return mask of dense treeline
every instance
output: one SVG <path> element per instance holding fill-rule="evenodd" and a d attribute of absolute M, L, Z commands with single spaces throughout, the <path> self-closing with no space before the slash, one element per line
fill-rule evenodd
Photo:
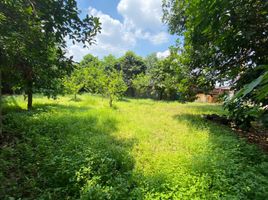
<path fill-rule="evenodd" d="M 74 65 L 70 72 L 53 79 L 57 82 L 53 84 L 54 90 L 55 94 L 73 94 L 75 100 L 78 93 L 82 92 L 86 92 L 94 94 L 100 94 L 109 97 L 111 100 L 111 106 L 113 100 L 125 96 L 143 98 L 151 98 L 159 100 L 169 100 L 190 101 L 194 100 L 194 95 L 193 84 L 190 83 L 190 75 L 187 68 L 183 64 L 183 58 L 179 53 L 178 48 L 171 47 L 169 56 L 165 58 L 158 58 L 155 52 L 143 58 L 130 51 L 126 52 L 122 57 L 117 58 L 113 55 L 109 55 L 100 60 L 100 59 L 90 54 L 86 55 L 80 63 Z M 8 93 L 19 94 L 23 92 L 24 88 L 15 85 L 11 86 L 7 85 L 4 88 Z M 4 84 L 9 82 L 4 78 Z"/>
<path fill-rule="evenodd" d="M 187 73 L 187 69 L 183 66 L 181 58 L 176 48 L 170 48 L 171 54 L 166 58 L 158 59 L 156 54 L 152 54 L 143 59 L 144 58 L 138 56 L 133 52 L 129 51 L 119 58 L 109 55 L 100 60 L 90 54 L 86 55 L 82 61 L 76 67 L 72 74 L 64 79 L 65 91 L 68 93 L 74 94 L 75 98 L 80 91 L 86 91 L 95 94 L 101 94 L 110 98 L 111 106 L 114 99 L 122 97 L 123 95 L 131 97 L 148 98 L 152 98 L 160 100 L 174 100 L 189 101 L 194 99 L 194 93 L 190 91 L 189 77 Z"/>

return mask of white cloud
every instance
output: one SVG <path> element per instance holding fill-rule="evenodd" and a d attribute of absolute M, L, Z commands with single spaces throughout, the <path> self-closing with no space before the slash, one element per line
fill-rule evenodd
<path fill-rule="evenodd" d="M 131 46 L 135 45 L 136 41 L 136 40 L 132 32 L 128 31 L 124 25 L 119 20 L 115 19 L 110 16 L 99 11 L 93 8 L 89 8 L 89 14 L 100 18 L 100 22 L 102 23 L 101 27 L 102 27 L 101 33 L 97 37 L 97 42 L 101 42 L 106 43 L 117 45 L 119 44 L 125 46 L 124 43 L 126 43 Z"/>
<path fill-rule="evenodd" d="M 89 14 L 100 18 L 101 26 L 102 27 L 101 34 L 96 35 L 96 44 L 91 45 L 89 48 L 83 48 L 83 44 L 77 44 L 73 45 L 69 43 L 68 55 L 73 55 L 75 61 L 80 61 L 86 54 L 90 53 L 96 56 L 101 57 L 106 56 L 104 55 L 112 54 L 116 56 L 119 56 L 125 53 L 129 49 L 135 46 L 136 42 L 136 38 L 134 33 L 126 30 L 124 25 L 118 20 L 114 19 L 110 16 L 99 11 L 93 8 L 89 8 L 88 12 Z"/>
<path fill-rule="evenodd" d="M 83 45 L 77 44 L 73 45 L 72 43 L 71 45 L 69 40 L 67 40 L 68 47 L 67 52 L 67 56 L 73 56 L 73 60 L 79 62 L 77 61 L 81 61 L 84 56 L 89 53 L 88 50 L 89 49 L 83 48 Z"/>
<path fill-rule="evenodd" d="M 135 32 L 135 36 L 139 39 L 143 39 L 148 40 L 154 45 L 159 45 L 168 42 L 169 37 L 164 26 L 162 22 L 162 0 L 121 0 L 117 7 L 118 12 L 123 16 L 124 20 L 124 24 L 127 29 Z"/>
<path fill-rule="evenodd" d="M 157 52 L 156 56 L 158 57 L 156 58 L 162 59 L 168 57 L 170 55 L 170 51 L 168 50 L 161 52 Z"/>
<path fill-rule="evenodd" d="M 162 14 L 162 0 L 121 0 L 118 5 L 117 8 L 118 12 L 124 17 L 125 23 L 126 23 L 132 26 L 137 29 L 140 29 L 148 31 L 156 31 L 162 28 L 162 24 L 161 20 Z"/>
<path fill-rule="evenodd" d="M 156 45 L 161 44 L 168 42 L 169 38 L 169 35 L 165 32 L 161 32 L 157 34 L 152 36 L 151 38 L 150 36 L 150 41 L 154 44 Z"/>
<path fill-rule="evenodd" d="M 162 0 L 120 0 L 120 1 L 117 7 L 118 13 L 124 17 L 122 22 L 100 11 L 90 7 L 87 14 L 95 16 L 100 18 L 101 26 L 102 28 L 101 33 L 96 36 L 96 44 L 91 46 L 88 48 L 83 49 L 83 45 L 79 44 L 68 44 L 69 55 L 74 55 L 74 60 L 79 61 L 83 58 L 83 56 L 89 53 L 99 57 L 102 57 L 110 53 L 116 56 L 120 56 L 130 49 L 134 48 L 139 39 L 150 41 L 149 42 L 154 45 L 158 45 L 169 42 L 169 36 L 164 27 L 161 21 L 162 13 L 162 8 L 161 6 Z"/>

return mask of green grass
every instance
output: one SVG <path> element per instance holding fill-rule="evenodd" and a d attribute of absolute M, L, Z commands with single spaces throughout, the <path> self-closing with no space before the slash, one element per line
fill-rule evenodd
<path fill-rule="evenodd" d="M 212 113 L 224 114 L 224 112 L 219 105 L 194 103 L 180 104 L 176 102 L 161 102 L 150 100 L 140 100 L 128 99 L 116 103 L 116 108 L 108 108 L 108 100 L 83 94 L 78 102 L 70 101 L 70 97 L 61 97 L 56 100 L 49 100 L 40 96 L 34 97 L 34 110 L 30 112 L 25 111 L 26 105 L 21 96 L 13 98 L 7 98 L 7 104 L 4 109 L 5 137 L 6 142 L 1 144 L 0 165 L 0 199 L 147 199 L 264 199 L 268 197 L 268 157 L 261 150 L 236 137 L 228 128 L 203 120 L 201 115 Z"/>

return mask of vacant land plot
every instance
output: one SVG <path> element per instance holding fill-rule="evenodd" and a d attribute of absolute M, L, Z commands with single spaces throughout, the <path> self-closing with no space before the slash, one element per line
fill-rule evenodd
<path fill-rule="evenodd" d="M 48 100 L 43 97 L 35 97 L 34 111 L 28 112 L 23 110 L 26 105 L 22 97 L 7 98 L 7 104 L 4 109 L 5 140 L 1 142 L 0 167 L 0 180 L 1 184 L 0 199 L 18 198 L 25 199 L 264 199 L 268 197 L 268 157 L 256 147 L 236 137 L 228 128 L 201 119 L 202 114 L 216 113 L 220 114 L 224 112 L 219 105 L 200 104 L 194 103 L 180 104 L 176 102 L 159 102 L 151 100 L 138 100 L 128 99 L 116 103 L 116 108 L 108 108 L 108 100 L 98 97 L 82 95 L 79 102 L 70 101 L 70 97 L 61 97 L 56 100 Z"/>

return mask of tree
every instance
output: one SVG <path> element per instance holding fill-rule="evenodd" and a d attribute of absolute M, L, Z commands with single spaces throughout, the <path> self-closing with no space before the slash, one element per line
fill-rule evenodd
<path fill-rule="evenodd" d="M 136 93 L 135 96 L 144 97 L 152 97 L 153 92 L 152 89 L 152 80 L 151 73 L 153 69 L 157 68 L 159 61 L 156 55 L 156 53 L 153 53 L 144 58 L 144 62 L 146 70 L 144 73 L 141 73 L 136 76 L 133 80 L 132 82 L 133 84 L 133 88 L 134 88 Z"/>
<path fill-rule="evenodd" d="M 90 67 L 92 68 L 86 68 L 86 70 L 84 70 L 84 76 L 83 74 L 85 85 L 86 90 L 91 92 L 92 93 L 96 94 L 100 94 L 109 98 L 109 104 L 111 108 L 112 106 L 114 101 L 123 96 L 124 92 L 126 91 L 127 87 L 123 79 L 123 75 L 121 71 L 118 71 L 114 69 L 109 70 L 105 70 L 102 68 Z"/>
<path fill-rule="evenodd" d="M 87 67 L 83 69 L 82 68 L 83 72 L 85 85 L 85 90 L 91 93 L 92 94 L 103 94 L 104 83 L 103 81 L 104 71 L 101 67 L 101 66 L 92 65 L 88 67 Z"/>
<path fill-rule="evenodd" d="M 166 58 L 160 60 L 156 66 L 150 69 L 148 73 L 150 74 L 151 78 L 152 92 L 156 94 L 159 99 L 160 100 L 164 99 L 169 100 L 173 100 L 177 99 L 186 100 L 184 99 L 193 100 L 190 98 L 192 93 L 190 90 L 192 85 L 190 82 L 190 76 L 186 66 L 183 64 L 184 60 L 183 56 L 178 54 L 178 48 L 170 47 L 170 55 Z"/>
<path fill-rule="evenodd" d="M 149 70 L 153 68 L 158 64 L 159 59 L 157 57 L 156 53 L 153 53 L 151 54 L 146 57 L 145 56 L 144 62 L 146 66 L 147 71 L 151 71 Z"/>
<path fill-rule="evenodd" d="M 123 75 L 122 72 L 118 72 L 117 70 L 113 70 L 103 76 L 102 82 L 104 83 L 103 86 L 104 87 L 103 90 L 104 95 L 108 96 L 109 98 L 109 106 L 112 107 L 113 105 L 113 101 L 118 99 L 118 98 L 122 97 L 127 88 L 127 87 L 123 79 Z"/>
<path fill-rule="evenodd" d="M 116 69 L 117 64 L 117 60 L 114 56 L 110 55 L 105 57 L 101 61 L 96 57 L 88 53 L 79 64 L 79 66 L 75 72 L 70 77 L 67 82 L 67 87 L 69 87 L 72 92 L 76 93 L 83 87 L 87 91 L 93 94 L 100 94 L 109 98 L 109 104 L 111 108 L 115 99 L 119 99 L 118 98 L 122 97 L 127 88 L 125 83 L 123 79 L 123 74 L 121 70 Z"/>
<path fill-rule="evenodd" d="M 150 74 L 141 74 L 137 75 L 135 79 L 133 81 L 133 86 L 136 91 L 136 96 L 146 97 L 151 96 L 147 93 L 150 93 L 151 87 L 151 78 Z"/>
<path fill-rule="evenodd" d="M 70 75 L 66 75 L 63 80 L 65 88 L 65 92 L 69 94 L 74 94 L 74 98 L 76 101 L 76 96 L 82 89 L 93 94 L 101 93 L 103 87 L 102 84 L 101 80 L 101 76 L 103 76 L 103 70 L 101 64 L 101 63 L 98 58 L 90 54 L 87 54 L 83 59 L 76 67 Z"/>
<path fill-rule="evenodd" d="M 99 57 L 96 57 L 91 54 L 88 54 L 84 56 L 83 59 L 79 64 L 81 67 L 97 66 L 101 65 L 100 64 L 100 62 L 98 58 Z"/>
<path fill-rule="evenodd" d="M 65 0 L 59 1 L 53 0 L 49 1 L 37 0 L 21 0 L 17 1 L 11 0 L 0 2 L 0 24 L 5 30 L 1 29 L 0 36 L 0 53 L 2 54 L 1 65 L 2 66 L 2 60 L 8 60 L 9 64 L 4 66 L 9 66 L 16 69 L 21 75 L 21 82 L 28 96 L 28 109 L 32 109 L 32 96 L 33 92 L 39 90 L 50 95 L 54 90 L 51 84 L 56 82 L 65 75 L 72 61 L 66 57 L 64 50 L 66 47 L 66 38 L 74 42 L 81 42 L 86 46 L 94 42 L 94 37 L 100 30 L 100 25 L 98 18 L 86 16 L 83 20 L 79 18 L 79 11 L 75 0 Z"/>
<path fill-rule="evenodd" d="M 163 0 L 163 7 L 164 15 L 163 20 L 168 24 L 171 34 L 184 35 L 184 43 L 185 51 L 189 59 L 188 65 L 201 82 L 214 86 L 216 82 L 222 82 L 231 80 L 237 90 L 244 86 L 239 83 L 241 79 L 237 79 L 237 77 L 252 73 L 255 67 L 267 64 L 268 60 L 267 51 L 268 53 L 268 28 L 267 17 L 268 3 L 260 0 L 231 0 L 227 1 L 223 0 L 169 0 Z M 251 82 L 255 78 L 247 79 L 247 83 Z"/>
<path fill-rule="evenodd" d="M 102 86 L 100 80 L 100 75 L 101 77 L 103 73 L 102 68 L 102 62 L 96 57 L 90 54 L 87 54 L 79 64 L 79 71 L 81 72 L 83 79 L 84 85 L 84 89 L 92 94 L 101 93 Z"/>
<path fill-rule="evenodd" d="M 138 74 L 145 73 L 146 69 L 145 63 L 144 62 L 142 58 L 138 56 L 133 52 L 131 51 L 127 51 L 129 52 L 126 52 L 124 56 L 123 56 L 119 59 L 120 65 L 120 70 L 122 70 L 123 74 L 123 78 L 128 88 L 127 93 L 131 95 L 133 97 L 135 96 L 135 92 L 132 83 L 133 80 Z"/>
<path fill-rule="evenodd" d="M 111 108 L 113 105 L 114 100 L 118 99 L 118 98 L 122 97 L 127 88 L 127 87 L 123 79 L 123 73 L 120 69 L 118 60 L 112 55 L 111 54 L 109 55 L 104 57 L 97 65 L 96 62 L 92 63 L 91 62 L 91 66 L 87 68 L 88 72 L 86 76 L 87 82 L 88 83 L 86 87 L 87 87 L 89 91 L 93 91 L 94 89 L 94 93 L 98 93 L 109 98 L 109 104 Z"/>
<path fill-rule="evenodd" d="M 168 25 L 171 33 L 184 36 L 184 41 L 185 57 L 188 58 L 187 65 L 190 69 L 193 76 L 197 81 L 198 85 L 214 87 L 216 83 L 223 83 L 228 81 L 232 86 L 235 91 L 242 91 L 246 87 L 250 88 L 260 77 L 264 76 L 267 69 L 268 59 L 268 25 L 267 21 L 268 13 L 268 2 L 260 0 L 231 0 L 227 1 L 223 0 L 164 0 L 163 5 L 164 15 L 163 19 Z M 252 121 L 256 121 L 259 117 L 268 116 L 267 106 L 268 104 L 267 97 L 258 98 L 258 86 L 244 96 L 236 96 L 236 101 L 230 101 L 226 106 L 230 113 L 229 117 L 242 126 L 248 128 Z M 267 88 L 267 82 L 263 82 L 260 87 Z"/>
<path fill-rule="evenodd" d="M 116 57 L 111 54 L 108 54 L 110 55 L 104 57 L 102 60 L 102 65 L 104 69 L 104 70 L 108 71 L 116 69 L 116 70 L 120 71 L 120 65 L 119 61 Z"/>
<path fill-rule="evenodd" d="M 77 100 L 77 95 L 82 88 L 83 88 L 85 84 L 84 79 L 84 75 L 82 70 L 78 68 L 79 69 L 75 69 L 70 76 L 66 76 L 63 80 L 64 87 L 67 94 L 71 94 L 74 95 L 74 100 Z"/>

